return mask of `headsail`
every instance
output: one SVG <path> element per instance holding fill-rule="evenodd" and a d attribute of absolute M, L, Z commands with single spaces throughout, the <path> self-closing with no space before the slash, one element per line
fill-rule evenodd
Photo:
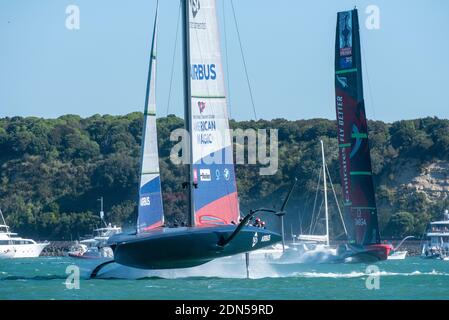
<path fill-rule="evenodd" d="M 335 65 L 336 109 L 337 114 L 340 169 L 345 209 L 345 218 L 348 229 L 349 240 L 351 244 L 363 245 L 380 243 L 380 239 L 371 164 L 367 125 L 363 94 L 361 52 L 358 16 L 357 10 L 338 12 L 336 40 Z"/>
<path fill-rule="evenodd" d="M 163 211 L 159 165 L 157 139 L 156 116 L 155 75 L 156 77 L 156 49 L 158 9 L 156 8 L 153 36 L 146 93 L 141 151 L 141 164 L 138 212 L 137 231 L 142 232 L 161 226 L 163 223 Z"/>
<path fill-rule="evenodd" d="M 190 65 L 190 90 L 189 94 L 190 104 L 190 129 L 192 148 L 192 181 L 197 187 L 192 189 L 193 195 L 194 225 L 199 226 L 229 224 L 233 221 L 237 223 L 239 218 L 239 208 L 234 168 L 232 154 L 232 145 L 229 130 L 228 113 L 220 48 L 219 35 L 215 0 L 189 0 L 187 22 L 189 45 L 187 49 Z"/>

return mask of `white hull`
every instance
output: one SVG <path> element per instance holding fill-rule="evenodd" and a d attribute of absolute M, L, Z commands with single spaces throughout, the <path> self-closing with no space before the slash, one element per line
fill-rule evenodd
<path fill-rule="evenodd" d="M 403 260 L 405 259 L 408 252 L 406 251 L 398 251 L 391 254 L 387 257 L 387 260 Z"/>
<path fill-rule="evenodd" d="M 71 258 L 86 259 L 113 259 L 114 257 L 112 249 L 109 247 L 104 247 L 99 250 L 96 248 L 91 248 L 86 251 L 72 251 L 68 252 L 68 256 L 73 257 Z"/>
<path fill-rule="evenodd" d="M 9 245 L 0 245 L 0 259 L 23 258 L 32 258 L 39 257 L 43 249 L 50 243 L 35 243 L 37 244 Z"/>

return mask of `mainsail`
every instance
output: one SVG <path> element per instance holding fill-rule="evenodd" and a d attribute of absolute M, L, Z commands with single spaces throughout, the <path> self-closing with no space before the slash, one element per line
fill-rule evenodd
<path fill-rule="evenodd" d="M 190 66 L 188 83 L 190 89 L 188 95 L 190 109 L 187 113 L 191 140 L 191 179 L 194 186 L 191 191 L 192 204 L 191 213 L 193 217 L 191 223 L 197 226 L 219 225 L 237 223 L 239 219 L 239 208 L 232 152 L 232 145 L 230 136 L 227 104 L 222 63 L 221 59 L 219 35 L 215 0 L 190 0 L 187 7 L 186 18 L 187 30 L 187 58 Z"/>
<path fill-rule="evenodd" d="M 155 18 L 149 69 L 146 92 L 146 97 L 144 111 L 144 118 L 141 151 L 141 168 L 138 211 L 137 231 L 142 232 L 147 231 L 162 225 L 164 220 L 159 167 L 156 120 L 156 98 L 155 93 L 156 59 L 156 47 L 157 29 L 158 11 L 156 7 L 156 14 Z"/>
<path fill-rule="evenodd" d="M 358 16 L 357 9 L 351 11 L 339 12 L 337 22 L 335 62 L 336 111 L 337 115 L 340 170 L 345 209 L 345 217 L 349 240 L 351 244 L 361 245 L 376 244 L 380 243 L 380 239 L 371 164 L 367 125 L 363 94 L 361 52 Z"/>

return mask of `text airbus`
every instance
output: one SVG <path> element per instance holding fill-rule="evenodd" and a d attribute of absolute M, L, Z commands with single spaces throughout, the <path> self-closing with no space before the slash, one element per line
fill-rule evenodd
<path fill-rule="evenodd" d="M 194 80 L 215 80 L 216 78 L 216 70 L 215 72 L 216 65 L 214 64 L 195 64 L 191 65 L 191 79 Z"/>

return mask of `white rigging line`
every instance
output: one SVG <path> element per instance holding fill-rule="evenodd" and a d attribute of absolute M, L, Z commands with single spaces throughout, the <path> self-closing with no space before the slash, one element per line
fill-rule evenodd
<path fill-rule="evenodd" d="M 311 234 L 314 234 L 319 220 L 320 220 L 320 214 L 325 200 L 323 199 L 325 198 L 323 198 L 320 204 L 319 211 L 318 209 L 317 215 L 315 219 L 315 220 L 312 232 Z"/>
<path fill-rule="evenodd" d="M 317 201 L 320 185 L 322 173 L 322 172 L 320 169 L 319 175 L 316 192 L 315 194 L 315 198 L 313 207 L 312 216 L 310 222 L 309 230 L 309 234 L 312 234 L 312 229 L 314 222 L 315 212 Z"/>
<path fill-rule="evenodd" d="M 233 117 L 232 116 L 231 99 L 230 80 L 229 63 L 228 55 L 227 36 L 226 19 L 225 6 L 226 0 L 222 0 L 222 8 L 224 36 L 225 59 L 226 63 L 226 81 L 228 102 L 229 114 L 229 118 Z"/>
<path fill-rule="evenodd" d="M 249 78 L 247 67 L 245 58 L 242 44 L 238 26 L 236 15 L 233 3 L 233 0 L 231 0 L 231 5 L 233 13 L 234 20 L 238 38 L 239 45 L 244 67 L 247 83 L 249 90 L 252 105 L 255 119 L 257 121 L 258 119 L 255 106 L 252 90 Z"/>
<path fill-rule="evenodd" d="M 168 98 L 166 113 L 166 116 L 168 116 L 170 105 L 171 96 L 172 90 L 172 86 L 174 74 L 174 69 L 176 53 L 177 46 L 178 40 L 179 26 L 181 10 L 181 1 L 180 1 L 178 13 L 177 24 L 176 31 L 174 48 L 173 52 L 172 63 L 170 80 Z"/>
<path fill-rule="evenodd" d="M 330 174 L 327 164 L 326 165 L 327 176 L 329 177 L 329 181 L 331 185 L 335 201 L 340 217 L 344 230 L 345 235 L 349 235 L 348 234 L 344 220 L 341 210 L 338 200 L 333 184 Z"/>
<path fill-rule="evenodd" d="M 368 66 L 366 61 L 366 57 L 364 49 L 364 42 L 363 38 L 359 37 L 361 38 L 362 58 L 365 70 L 366 70 L 366 76 L 368 88 L 369 95 L 371 102 L 371 107 L 373 114 L 373 120 L 377 120 L 376 114 L 374 101 L 372 91 L 369 74 Z M 365 107 L 366 109 L 366 104 Z"/>

